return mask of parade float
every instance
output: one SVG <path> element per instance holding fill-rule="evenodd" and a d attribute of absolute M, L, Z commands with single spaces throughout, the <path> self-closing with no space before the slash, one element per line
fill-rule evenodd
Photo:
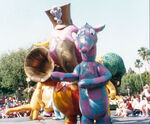
<path fill-rule="evenodd" d="M 108 108 L 109 104 L 108 101 L 108 97 L 105 86 L 111 78 L 111 74 L 102 64 L 98 63 L 95 61 L 96 53 L 97 33 L 103 30 L 105 26 L 94 28 L 88 24 L 86 23 L 78 32 L 76 38 L 76 47 L 80 50 L 82 58 L 82 59 L 81 63 L 76 66 L 72 73 L 57 72 L 53 72 L 51 76 L 53 80 L 58 81 L 68 81 L 73 82 L 78 84 L 79 88 L 79 100 L 80 110 L 82 114 L 81 123 L 82 124 L 87 124 L 94 123 L 95 120 L 97 124 L 98 123 L 106 123 L 108 124 L 112 122 L 108 113 Z"/>
<path fill-rule="evenodd" d="M 43 43 L 34 44 L 35 48 L 26 56 L 24 66 L 25 72 L 28 78 L 37 83 L 36 89 L 40 89 L 38 85 L 40 82 L 42 91 L 42 96 L 38 97 L 36 90 L 34 92 L 30 102 L 30 105 L 36 101 L 42 101 L 42 105 L 38 103 L 38 107 L 43 107 L 45 111 L 52 111 L 52 108 L 48 108 L 47 105 L 51 95 L 51 87 L 55 87 L 54 91 L 53 96 L 54 103 L 58 110 L 62 112 L 66 116 L 64 123 L 67 124 L 75 124 L 77 121 L 77 115 L 81 116 L 82 110 L 80 113 L 79 104 L 79 86 L 78 82 L 73 82 L 75 81 L 70 82 L 70 80 L 66 82 L 60 80 L 54 81 L 51 78 L 51 74 L 55 71 L 66 73 L 70 73 L 74 70 L 77 65 L 83 61 L 83 56 L 77 42 L 77 36 L 81 35 L 82 30 L 79 30 L 73 23 L 70 16 L 70 4 L 65 4 L 65 5 L 53 7 L 50 9 L 45 11 L 53 25 L 53 29 L 51 32 L 49 40 Z M 112 74 L 112 78 L 106 86 L 107 90 L 107 93 L 110 98 L 114 99 L 116 95 L 116 82 L 121 81 L 121 77 L 125 72 L 125 68 L 122 60 L 120 56 L 122 66 L 117 64 L 118 59 L 115 59 L 111 56 L 103 56 L 103 65 L 108 68 L 108 69 Z M 15 108 L 10 109 L 5 113 L 9 114 L 11 112 L 20 111 L 24 111 L 28 110 L 31 111 L 30 118 L 34 120 L 39 119 L 38 116 L 39 108 L 36 109 L 36 112 L 33 113 L 34 107 L 30 106 L 28 109 L 26 105 Z M 107 113 L 107 117 L 109 122 L 109 114 L 106 112 L 107 108 L 109 112 L 106 92 L 105 91 L 105 84 L 102 91 L 104 91 L 105 97 L 106 106 L 100 106 L 104 109 L 98 112 L 106 113 Z M 98 32 L 94 28 L 90 27 L 93 29 L 93 33 Z M 91 61 L 94 61 L 96 54 L 95 54 Z M 93 73 L 93 70 L 90 69 L 89 72 Z M 121 73 L 120 69 L 124 70 Z M 111 64 L 112 60 L 114 64 Z M 84 32 L 89 32 L 88 30 Z M 97 118 L 93 118 L 94 120 Z M 96 53 L 96 51 L 93 52 Z M 97 35 L 96 38 L 97 40 Z"/>

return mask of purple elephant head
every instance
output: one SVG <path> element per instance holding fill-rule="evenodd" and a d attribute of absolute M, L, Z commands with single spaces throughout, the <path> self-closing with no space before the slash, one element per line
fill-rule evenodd
<path fill-rule="evenodd" d="M 64 70 L 64 71 L 68 72 L 72 72 L 74 68 L 77 64 L 81 62 L 81 55 L 79 51 L 80 50 L 76 48 L 74 35 L 76 35 L 78 31 L 78 29 L 77 27 L 73 25 L 70 25 L 60 30 L 54 29 L 51 33 L 49 41 L 50 41 L 49 49 L 50 55 L 56 64 L 60 65 Z"/>

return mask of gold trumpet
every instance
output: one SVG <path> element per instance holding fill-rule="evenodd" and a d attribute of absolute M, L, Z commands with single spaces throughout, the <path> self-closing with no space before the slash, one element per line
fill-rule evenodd
<path fill-rule="evenodd" d="M 52 58 L 50 57 L 48 49 L 47 49 L 43 47 L 38 47 L 36 48 L 35 48 L 28 53 L 25 60 L 24 65 L 24 69 L 26 74 L 32 81 L 37 82 L 43 82 L 47 80 L 50 76 L 54 69 L 54 62 Z"/>

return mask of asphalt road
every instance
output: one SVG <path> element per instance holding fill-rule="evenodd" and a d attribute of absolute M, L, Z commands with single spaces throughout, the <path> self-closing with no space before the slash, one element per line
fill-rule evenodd
<path fill-rule="evenodd" d="M 19 118 L 12 118 L 4 119 L 0 119 L 0 124 L 63 124 L 63 120 L 52 120 L 52 118 L 50 117 L 44 117 L 44 119 L 42 120 L 30 120 L 29 117 L 21 117 Z M 112 124 L 150 124 L 150 117 L 146 118 L 147 117 L 123 117 L 125 118 L 119 117 L 121 118 L 113 116 L 114 115 L 113 113 L 111 117 L 112 119 Z M 79 120 L 77 124 L 80 124 Z"/>
<path fill-rule="evenodd" d="M 112 117 L 112 120 L 113 124 L 150 124 L 150 117 L 146 118 L 147 117 L 119 117 L 121 118 L 117 117 Z"/>
<path fill-rule="evenodd" d="M 42 120 L 30 120 L 29 117 L 21 117 L 19 118 L 12 118 L 4 119 L 0 119 L 0 124 L 63 124 L 63 120 L 53 120 L 50 118 L 45 118 Z"/>

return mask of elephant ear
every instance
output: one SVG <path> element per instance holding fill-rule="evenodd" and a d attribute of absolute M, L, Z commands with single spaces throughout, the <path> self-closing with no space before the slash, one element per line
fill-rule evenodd
<path fill-rule="evenodd" d="M 95 28 L 94 29 L 96 32 L 97 33 L 101 31 L 105 28 L 105 25 L 103 25 L 103 26 Z"/>
<path fill-rule="evenodd" d="M 59 64 L 64 70 L 66 72 L 73 72 L 74 69 L 77 64 L 78 64 L 77 59 L 75 52 L 74 43 L 68 40 L 62 40 L 64 41 L 60 41 L 57 45 L 56 49 L 56 53 L 58 58 Z"/>

